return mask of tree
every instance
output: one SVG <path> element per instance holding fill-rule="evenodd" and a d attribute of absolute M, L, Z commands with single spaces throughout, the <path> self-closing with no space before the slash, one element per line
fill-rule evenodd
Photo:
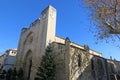
<path fill-rule="evenodd" d="M 17 72 L 15 67 L 12 71 L 12 80 L 16 80 L 17 76 Z"/>
<path fill-rule="evenodd" d="M 23 69 L 21 68 L 19 68 L 18 73 L 17 75 L 19 80 L 22 80 L 23 78 L 24 72 L 23 74 Z"/>
<path fill-rule="evenodd" d="M 1 79 L 4 79 L 6 76 L 6 72 L 7 74 L 6 70 L 3 70 L 1 75 L 0 76 Z"/>
<path fill-rule="evenodd" d="M 11 68 L 9 68 L 7 72 L 6 77 L 7 80 L 11 80 L 12 76 L 12 72 L 13 72 Z"/>
<path fill-rule="evenodd" d="M 53 53 L 53 49 L 51 45 L 50 45 L 46 48 L 45 55 L 42 56 L 42 58 L 40 66 L 38 68 L 37 75 L 36 73 L 37 77 L 34 79 L 37 80 L 55 80 L 55 66 Z"/>
<path fill-rule="evenodd" d="M 116 38 L 120 40 L 120 34 L 119 36 L 120 32 L 120 0 L 84 0 L 87 5 L 87 7 L 91 10 L 92 14 L 92 18 L 94 19 L 95 25 L 95 33 L 97 33 L 96 36 L 100 39 L 109 38 L 113 37 L 111 38 Z"/>

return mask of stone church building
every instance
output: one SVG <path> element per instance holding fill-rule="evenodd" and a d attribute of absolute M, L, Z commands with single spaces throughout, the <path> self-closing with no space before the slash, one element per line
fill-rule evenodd
<path fill-rule="evenodd" d="M 59 37 L 55 35 L 56 29 L 56 10 L 54 7 L 50 6 L 49 6 L 41 12 L 41 17 L 36 20 L 32 23 L 31 23 L 29 28 L 23 28 L 21 32 L 16 59 L 16 68 L 19 69 L 20 67 L 23 68 L 24 72 L 24 79 L 27 80 L 34 80 L 38 66 L 39 66 L 42 55 L 44 55 L 46 47 L 49 43 L 52 43 L 54 50 L 55 60 L 54 58 L 56 65 L 56 80 L 120 80 L 120 62 L 115 60 L 103 58 L 101 53 L 95 51 L 90 49 L 89 48 L 87 45 L 83 46 L 77 44 L 69 40 L 71 39 L 68 38 L 64 39 Z"/>

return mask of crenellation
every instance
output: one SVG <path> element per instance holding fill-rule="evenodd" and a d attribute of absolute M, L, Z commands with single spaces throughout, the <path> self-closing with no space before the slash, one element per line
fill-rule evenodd
<path fill-rule="evenodd" d="M 37 19 L 33 22 L 30 24 L 30 28 L 32 27 L 36 27 L 34 26 L 39 23 L 40 25 L 40 18 Z"/>
<path fill-rule="evenodd" d="M 29 28 L 24 28 L 26 27 L 22 28 L 21 33 L 25 33 L 28 29 Z"/>

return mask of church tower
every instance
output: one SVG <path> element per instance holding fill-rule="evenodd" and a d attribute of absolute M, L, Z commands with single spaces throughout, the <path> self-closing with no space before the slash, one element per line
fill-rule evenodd
<path fill-rule="evenodd" d="M 55 37 L 56 23 L 56 9 L 49 5 L 46 9 L 42 11 L 41 16 L 41 20 L 40 18 L 41 22 L 40 20 L 42 28 L 42 41 L 41 39 L 42 43 L 46 43 L 42 45 L 46 47 L 49 43 L 50 43 L 54 41 Z"/>
<path fill-rule="evenodd" d="M 39 37 L 39 42 L 37 42 L 41 44 L 37 47 L 39 47 L 39 53 L 44 54 L 46 46 L 50 43 L 54 41 L 55 40 L 56 26 L 56 9 L 53 7 L 49 5 L 48 7 L 41 12 L 40 20 L 40 24 Z"/>
<path fill-rule="evenodd" d="M 44 54 L 46 47 L 49 43 L 53 42 L 55 38 L 56 22 L 56 9 L 49 5 L 48 7 L 41 12 L 41 14 L 40 18 L 39 18 L 32 23 L 31 24 L 29 28 L 23 28 L 21 33 L 20 38 L 18 49 L 18 51 L 16 52 L 18 52 L 16 60 L 16 67 L 18 70 L 21 66 L 23 69 L 25 74 L 24 76 L 25 80 L 34 80 L 34 78 L 36 74 L 37 69 L 39 65 L 39 63 L 41 59 L 41 58 Z"/>

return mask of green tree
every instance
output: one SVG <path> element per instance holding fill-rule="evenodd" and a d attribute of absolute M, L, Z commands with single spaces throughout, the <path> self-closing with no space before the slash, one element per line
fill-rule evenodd
<path fill-rule="evenodd" d="M 120 40 L 120 0 L 84 0 L 86 5 L 88 8 L 89 9 L 91 10 L 92 16 L 91 14 L 94 23 L 95 25 L 94 24 L 95 28 L 93 29 L 92 29 L 95 33 L 97 35 L 95 35 L 97 38 L 102 40 L 103 39 L 108 39 L 108 38 L 112 40 L 113 41 L 117 39 Z"/>
<path fill-rule="evenodd" d="M 55 80 L 55 66 L 53 52 L 53 47 L 50 45 L 46 48 L 45 55 L 42 56 L 42 58 L 40 66 L 38 68 L 37 75 L 36 73 L 37 77 L 34 79 L 37 80 Z"/>
<path fill-rule="evenodd" d="M 19 80 L 23 80 L 23 75 L 24 75 L 22 67 L 21 69 L 20 67 L 17 73 L 19 73 L 17 75 Z"/>
<path fill-rule="evenodd" d="M 12 80 L 16 80 L 17 76 L 17 72 L 15 67 L 12 71 L 12 75 L 10 76 L 12 76 Z"/>

